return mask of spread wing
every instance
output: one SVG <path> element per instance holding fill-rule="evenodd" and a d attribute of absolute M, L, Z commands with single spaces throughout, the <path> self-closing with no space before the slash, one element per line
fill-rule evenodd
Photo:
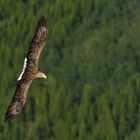
<path fill-rule="evenodd" d="M 29 88 L 34 76 L 34 74 L 38 69 L 38 63 L 40 55 L 41 52 L 45 45 L 45 40 L 47 36 L 48 30 L 46 21 L 44 17 L 41 17 L 39 20 L 36 30 L 35 34 L 31 43 L 27 57 L 27 59 L 25 59 L 25 63 L 23 68 L 23 72 L 22 73 L 18 79 L 19 81 L 16 88 L 15 93 L 11 102 L 9 106 L 5 115 L 5 121 L 9 120 L 15 116 L 19 114 L 23 107 L 25 103 L 28 89 Z M 26 63 L 27 60 L 27 65 Z"/>
<path fill-rule="evenodd" d="M 22 81 L 21 79 L 17 85 L 15 92 L 15 93 L 11 102 L 5 115 L 5 121 L 7 121 L 11 119 L 15 116 L 19 114 L 22 109 L 23 105 L 24 106 L 26 99 L 28 89 L 31 83 L 31 81 L 25 81 L 23 78 Z"/>
<path fill-rule="evenodd" d="M 36 30 L 36 31 L 31 43 L 27 57 L 27 68 L 29 64 L 28 63 L 28 62 L 32 62 L 33 64 L 34 69 L 37 69 L 38 67 L 38 63 L 41 52 L 45 45 L 45 41 L 47 36 L 48 30 L 47 24 L 45 18 L 43 17 L 42 16 L 39 20 Z"/>

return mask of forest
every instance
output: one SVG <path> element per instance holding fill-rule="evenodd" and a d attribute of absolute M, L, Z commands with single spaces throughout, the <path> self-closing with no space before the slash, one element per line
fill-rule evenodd
<path fill-rule="evenodd" d="M 17 0 L 13 1 L 9 0 L 0 0 L 0 140 L 140 140 L 140 0 L 76 0 Z M 41 55 L 39 63 L 39 67 L 43 72 L 47 74 L 47 79 L 35 79 L 29 89 L 26 103 L 21 113 L 10 122 L 4 122 L 5 113 L 14 93 L 18 77 L 22 70 L 24 59 L 27 54 L 38 20 L 41 16 L 45 16 L 48 23 L 48 35 L 45 47 Z"/>

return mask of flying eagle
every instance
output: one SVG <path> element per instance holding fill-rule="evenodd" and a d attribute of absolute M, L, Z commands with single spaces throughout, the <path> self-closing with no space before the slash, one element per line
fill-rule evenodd
<path fill-rule="evenodd" d="M 46 78 L 46 75 L 42 72 L 39 70 L 38 65 L 40 55 L 45 45 L 45 41 L 47 37 L 48 29 L 46 21 L 44 17 L 41 17 L 38 22 L 35 34 L 30 45 L 29 50 L 27 56 L 24 61 L 23 70 L 18 79 L 18 82 L 16 88 L 15 93 L 11 102 L 9 106 L 5 115 L 5 121 L 11 120 L 14 117 L 20 113 L 24 105 L 26 100 L 27 92 L 32 82 L 35 78 Z"/>

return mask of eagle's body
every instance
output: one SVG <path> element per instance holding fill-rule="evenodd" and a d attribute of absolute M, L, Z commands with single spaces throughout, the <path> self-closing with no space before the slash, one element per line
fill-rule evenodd
<path fill-rule="evenodd" d="M 31 43 L 27 57 L 26 59 L 25 57 L 25 62 L 22 74 L 20 76 L 18 79 L 19 81 L 16 88 L 15 93 L 11 102 L 5 115 L 5 121 L 9 120 L 15 116 L 19 114 L 22 109 L 22 108 L 24 105 L 26 100 L 27 92 L 32 82 L 35 78 L 46 78 L 46 75 L 43 73 L 39 71 L 38 64 L 40 55 L 45 45 L 45 41 L 47 36 L 48 31 L 47 24 L 44 17 L 41 17 L 39 20 L 36 30 L 35 34 Z"/>

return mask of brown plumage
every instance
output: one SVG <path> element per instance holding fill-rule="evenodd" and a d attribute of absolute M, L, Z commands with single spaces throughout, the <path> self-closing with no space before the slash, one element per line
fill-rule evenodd
<path fill-rule="evenodd" d="M 46 75 L 43 73 L 39 71 L 38 65 L 39 59 L 41 52 L 45 45 L 45 41 L 47 37 L 48 29 L 46 21 L 44 17 L 41 17 L 38 22 L 35 34 L 32 40 L 31 44 L 29 48 L 29 52 L 28 52 L 25 64 L 24 63 L 25 70 L 23 70 L 23 74 L 21 75 L 20 76 L 18 80 L 20 80 L 19 81 L 16 88 L 15 93 L 11 102 L 9 106 L 5 115 L 5 121 L 7 121 L 11 119 L 15 116 L 19 114 L 23 107 L 25 103 L 28 89 L 30 86 L 30 85 L 35 78 L 46 78 Z"/>

